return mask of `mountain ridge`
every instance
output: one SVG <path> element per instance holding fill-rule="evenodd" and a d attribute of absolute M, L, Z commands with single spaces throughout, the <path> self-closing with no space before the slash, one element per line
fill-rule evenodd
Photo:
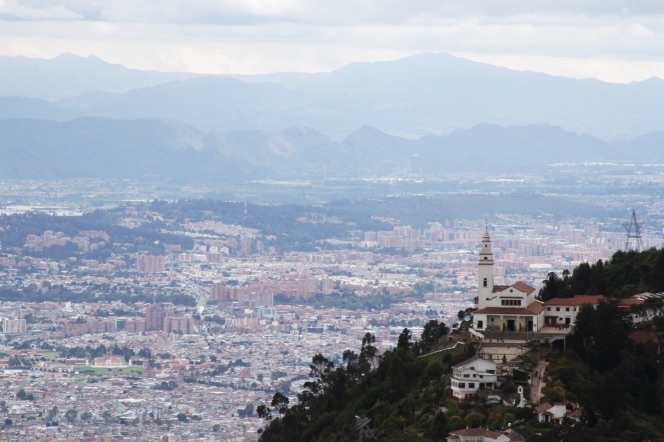
<path fill-rule="evenodd" d="M 132 70 L 109 64 L 100 65 L 99 59 L 73 59 L 88 68 L 75 68 L 57 59 L 54 67 L 43 61 L 21 71 L 0 56 L 0 74 L 6 79 L 0 87 L 0 96 L 52 97 L 47 85 L 58 84 L 59 98 L 51 101 L 50 116 L 103 116 L 115 118 L 144 118 L 157 117 L 179 119 L 204 131 L 263 130 L 279 130 L 295 126 L 307 126 L 339 140 L 363 125 L 375 127 L 384 132 L 408 138 L 449 134 L 455 129 L 472 127 L 483 122 L 503 126 L 514 126 L 547 123 L 573 132 L 586 133 L 605 140 L 629 139 L 651 131 L 664 129 L 664 82 L 657 78 L 626 84 L 607 83 L 594 79 L 579 80 L 540 73 L 517 71 L 464 59 L 447 54 L 424 53 L 393 61 L 351 64 L 331 72 L 307 74 L 285 73 L 250 76 L 201 76 L 177 73 L 169 74 Z M 17 116 L 36 119 L 44 115 L 44 102 L 32 110 L 26 101 Z M 12 108 L 0 102 L 0 116 L 11 116 Z M 75 83 L 78 92 L 63 93 Z"/>
<path fill-rule="evenodd" d="M 449 173 L 470 172 L 478 169 L 525 171 L 553 163 L 568 162 L 638 162 L 664 163 L 664 152 L 657 148 L 664 139 L 664 131 L 656 131 L 638 139 L 617 143 L 608 143 L 588 135 L 578 134 L 550 125 L 537 125 L 504 127 L 483 123 L 468 129 L 459 129 L 446 136 L 431 136 L 409 139 L 386 134 L 378 129 L 362 126 L 339 142 L 310 127 L 293 127 L 283 130 L 203 131 L 182 121 L 162 118 L 123 120 L 100 117 L 83 117 L 63 122 L 34 119 L 0 119 L 0 131 L 3 135 L 0 151 L 4 161 L 0 165 L 0 178 L 36 178 L 111 177 L 134 178 L 154 176 L 179 180 L 243 181 L 261 179 L 363 178 L 380 176 L 441 177 Z M 645 140 L 650 148 L 634 149 Z"/>

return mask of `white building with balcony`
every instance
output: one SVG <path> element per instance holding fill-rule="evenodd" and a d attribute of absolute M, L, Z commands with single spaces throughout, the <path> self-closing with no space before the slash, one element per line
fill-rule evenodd
<path fill-rule="evenodd" d="M 496 367 L 496 363 L 492 361 L 474 357 L 452 367 L 451 389 L 453 398 L 457 400 L 471 400 L 476 393 L 481 390 L 493 390 L 496 386 L 497 380 Z"/>

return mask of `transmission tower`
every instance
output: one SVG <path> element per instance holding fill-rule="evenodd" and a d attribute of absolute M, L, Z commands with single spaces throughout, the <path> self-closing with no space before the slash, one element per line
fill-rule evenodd
<path fill-rule="evenodd" d="M 625 246 L 625 251 L 627 251 L 631 248 L 638 252 L 643 248 L 643 244 L 641 236 L 641 229 L 642 223 L 637 222 L 635 211 L 633 210 L 629 224 L 625 224 L 625 228 L 627 231 Z"/>
<path fill-rule="evenodd" d="M 356 420 L 356 427 L 359 432 L 359 441 L 362 442 L 366 438 L 374 438 L 374 430 L 369 427 L 369 422 L 370 424 L 371 419 L 366 417 L 361 419 L 359 416 L 355 416 Z"/>

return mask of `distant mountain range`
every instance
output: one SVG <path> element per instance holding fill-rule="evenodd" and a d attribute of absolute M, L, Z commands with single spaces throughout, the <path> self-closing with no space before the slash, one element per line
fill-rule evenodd
<path fill-rule="evenodd" d="M 94 58 L 66 54 L 51 60 L 0 56 L 0 177 L 33 178 L 100 177 L 170 177 L 180 180 L 236 181 L 245 179 L 388 176 L 440 176 L 447 173 L 488 168 L 495 170 L 524 170 L 555 162 L 664 162 L 664 81 L 656 79 L 624 85 L 604 83 L 596 80 L 576 80 L 528 72 L 520 72 L 474 62 L 444 54 L 423 54 L 391 62 L 352 64 L 334 72 L 315 74 L 284 73 L 259 76 L 228 77 L 132 70 Z"/>
<path fill-rule="evenodd" d="M 21 57 L 0 56 L 0 96 L 18 96 L 53 101 L 65 98 L 72 98 L 85 93 L 100 91 L 121 93 L 136 88 L 147 87 L 171 81 L 189 79 L 197 75 L 189 73 L 169 73 L 128 69 L 121 65 L 111 64 L 93 56 L 81 57 L 67 53 L 50 60 Z"/>
<path fill-rule="evenodd" d="M 437 177 L 464 171 L 531 171 L 546 164 L 561 162 L 643 162 L 664 163 L 664 131 L 653 132 L 633 140 L 611 143 L 586 135 L 581 135 L 548 125 L 537 125 L 505 127 L 483 124 L 467 129 L 458 129 L 445 136 L 428 136 L 413 140 L 388 135 L 378 129 L 366 126 L 359 129 L 340 142 L 310 128 L 292 128 L 275 131 L 202 131 L 179 121 L 158 119 L 121 120 L 95 117 L 86 117 L 64 122 L 24 119 L 0 120 L 0 178 L 44 178 L 55 179 L 79 177 L 116 178 L 170 178 L 181 181 L 233 182 L 260 179 L 356 178 L 376 176 Z"/>
<path fill-rule="evenodd" d="M 569 131 L 589 134 L 605 140 L 633 138 L 655 130 L 664 130 L 664 80 L 655 78 L 630 84 L 612 84 L 594 80 L 578 80 L 528 72 L 521 72 L 470 61 L 445 54 L 422 54 L 390 62 L 356 63 L 332 72 L 315 74 L 287 73 L 257 76 L 226 77 L 140 71 L 106 63 L 99 59 L 66 54 L 52 60 L 40 60 L 21 57 L 0 57 L 0 118 L 35 118 L 62 121 L 85 116 L 94 116 L 124 119 L 154 118 L 177 119 L 204 131 L 281 130 L 291 127 L 308 127 L 339 140 L 363 126 L 372 126 L 386 133 L 413 138 L 447 134 L 456 129 L 473 127 L 482 123 L 501 126 L 554 125 Z"/>

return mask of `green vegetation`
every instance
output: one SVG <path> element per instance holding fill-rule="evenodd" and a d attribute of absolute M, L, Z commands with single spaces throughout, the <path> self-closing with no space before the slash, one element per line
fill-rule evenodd
<path fill-rule="evenodd" d="M 275 394 L 270 406 L 260 404 L 255 411 L 269 423 L 260 436 L 262 441 L 313 440 L 357 441 L 356 416 L 369 417 L 377 440 L 414 441 L 419 433 L 424 435 L 422 440 L 440 439 L 447 431 L 449 427 L 445 414 L 438 408 L 446 402 L 445 378 L 441 376 L 454 364 L 466 358 L 468 354 L 438 354 L 424 358 L 416 357 L 423 347 L 412 342 L 410 331 L 404 328 L 396 349 L 386 352 L 378 358 L 373 335 L 365 334 L 359 355 L 349 350 L 343 353 L 343 363 L 337 367 L 328 359 L 321 354 L 314 356 L 310 368 L 310 381 L 305 384 L 305 390 L 298 395 L 298 403 L 289 407 L 289 399 L 280 392 Z M 446 327 L 432 320 L 427 326 L 428 339 L 436 339 L 447 332 Z"/>
<path fill-rule="evenodd" d="M 171 381 L 165 382 L 167 381 L 162 381 L 161 383 L 154 386 L 152 388 L 156 390 L 169 391 L 176 389 L 178 385 L 175 381 Z"/>
<path fill-rule="evenodd" d="M 664 410 L 664 389 L 661 368 L 664 358 L 659 350 L 659 341 L 664 334 L 664 318 L 660 317 L 644 326 L 636 326 L 630 322 L 630 311 L 618 307 L 617 301 L 601 302 L 596 309 L 585 305 L 578 315 L 576 331 L 567 338 L 567 351 L 553 356 L 546 372 L 550 379 L 544 392 L 549 400 L 578 401 L 584 413 L 579 423 L 564 421 L 562 425 L 532 424 L 521 426 L 519 431 L 529 440 L 546 442 L 598 440 L 603 442 L 644 441 L 660 440 L 664 431 L 664 423 L 660 420 Z M 662 314 L 662 303 L 658 306 Z"/>
<path fill-rule="evenodd" d="M 192 307 L 196 305 L 196 301 L 191 295 L 181 294 L 160 294 L 155 297 L 143 294 L 133 294 L 125 292 L 118 292 L 106 291 L 100 294 L 95 292 L 99 289 L 103 291 L 109 287 L 105 286 L 100 286 L 89 291 L 75 292 L 65 287 L 56 285 L 47 290 L 40 290 L 36 286 L 32 287 L 29 286 L 20 290 L 15 290 L 7 288 L 0 288 L 0 300 L 4 301 L 23 302 L 69 302 L 80 303 L 89 302 L 91 303 L 103 301 L 108 302 L 119 301 L 130 305 L 136 302 L 140 302 L 151 303 L 155 298 L 157 303 L 165 303 L 169 302 L 177 305 L 190 306 Z"/>
<path fill-rule="evenodd" d="M 184 249 L 191 249 L 194 240 L 186 236 L 169 234 L 161 231 L 164 226 L 163 222 L 156 221 L 146 222 L 135 228 L 130 228 L 119 225 L 118 222 L 124 215 L 123 208 L 110 210 L 100 210 L 84 214 L 80 216 L 53 216 L 31 212 L 23 214 L 4 215 L 0 216 L 0 225 L 5 227 L 0 230 L 0 240 L 5 248 L 23 248 L 28 235 L 33 234 L 40 236 L 46 231 L 61 232 L 68 237 L 78 236 L 81 231 L 97 230 L 106 232 L 109 236 L 109 240 L 105 241 L 101 238 L 92 239 L 92 243 L 96 245 L 88 251 L 80 251 L 78 247 L 71 242 L 63 246 L 53 246 L 40 250 L 33 248 L 24 248 L 24 253 L 30 256 L 45 257 L 58 260 L 76 256 L 86 259 L 108 259 L 114 251 L 113 244 L 122 244 L 124 253 L 144 251 L 154 254 L 165 254 L 162 243 L 171 244 L 179 244 Z"/>
<path fill-rule="evenodd" d="M 403 302 L 407 299 L 422 299 L 422 296 L 415 293 L 411 293 L 407 295 L 401 294 L 394 294 L 386 292 L 374 294 L 360 295 L 350 291 L 344 291 L 328 295 L 318 294 L 311 298 L 295 298 L 280 294 L 276 294 L 274 299 L 275 304 L 288 305 L 310 305 L 319 308 L 337 308 L 349 310 L 384 310 L 389 308 L 393 304 Z"/>
<path fill-rule="evenodd" d="M 314 356 L 310 368 L 310 380 L 294 405 L 281 391 L 275 394 L 271 403 L 257 406 L 256 413 L 268 422 L 261 434 L 261 441 L 350 441 L 357 440 L 356 416 L 370 419 L 368 426 L 373 433 L 364 440 L 417 441 L 440 441 L 454 429 L 480 426 L 497 430 L 506 428 L 509 424 L 529 441 L 547 442 L 596 440 L 601 442 L 650 441 L 662 440 L 664 407 L 664 353 L 660 351 L 664 336 L 664 305 L 659 299 L 631 309 L 620 308 L 617 299 L 599 303 L 596 308 L 585 306 L 579 312 L 574 333 L 567 337 L 564 351 L 552 353 L 546 374 L 545 401 L 579 402 L 583 415 L 578 423 L 566 417 L 562 424 L 538 423 L 532 409 L 472 402 L 455 403 L 446 399 L 451 366 L 473 355 L 472 347 L 462 354 L 443 352 L 423 357 L 435 342 L 447 333 L 447 329 L 434 321 L 427 322 L 420 341 L 412 342 L 410 330 L 404 329 L 398 340 L 397 348 L 376 357 L 372 334 L 367 334 L 363 340 L 360 355 L 348 351 L 343 354 L 343 363 L 337 366 L 321 354 Z M 564 289 L 586 293 L 605 282 L 607 293 L 622 297 L 646 290 L 659 290 L 664 251 L 652 249 L 644 252 L 618 252 L 610 262 L 575 269 L 572 275 L 563 275 Z M 648 309 L 655 319 L 638 324 L 632 323 L 632 315 Z M 503 378 L 502 393 L 513 394 L 519 379 Z M 528 362 L 526 369 L 531 371 L 533 361 Z"/>
<path fill-rule="evenodd" d="M 204 319 L 204 321 L 208 322 L 212 322 L 217 324 L 220 325 L 224 325 L 225 323 L 225 319 L 216 314 L 212 316 L 206 316 Z"/>
<path fill-rule="evenodd" d="M 549 273 L 539 294 L 540 298 L 545 301 L 552 298 L 565 298 L 580 294 L 604 295 L 610 298 L 625 298 L 635 294 L 648 291 L 653 292 L 664 292 L 664 250 L 652 248 L 644 252 L 627 251 L 629 252 L 619 251 L 614 254 L 610 261 L 605 262 L 599 261 L 594 264 L 583 263 L 574 269 L 571 275 L 567 271 L 563 271 L 562 278 L 553 272 Z"/>
<path fill-rule="evenodd" d="M 16 398 L 20 400 L 34 401 L 34 397 L 32 393 L 26 393 L 26 392 L 22 387 L 16 394 Z"/>
<path fill-rule="evenodd" d="M 149 210 L 161 213 L 167 218 L 181 223 L 186 219 L 190 221 L 216 221 L 228 224 L 235 224 L 254 229 L 260 230 L 263 235 L 275 237 L 268 243 L 281 251 L 292 250 L 311 250 L 320 245 L 318 241 L 329 238 L 348 238 L 350 230 L 357 228 L 348 222 L 302 222 L 312 216 L 318 220 L 319 216 L 312 207 L 296 205 L 259 205 L 251 204 L 247 205 L 247 214 L 244 213 L 245 207 L 244 203 L 238 203 L 208 200 L 185 200 L 174 203 L 155 201 L 149 204 Z M 370 220 L 370 216 L 365 214 L 366 218 Z"/>

